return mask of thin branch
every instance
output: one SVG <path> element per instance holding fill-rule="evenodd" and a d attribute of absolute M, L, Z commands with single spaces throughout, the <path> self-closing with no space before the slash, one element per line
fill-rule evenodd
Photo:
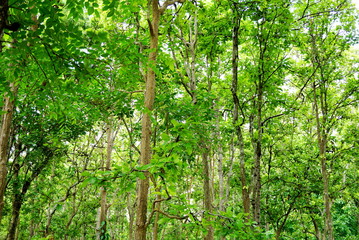
<path fill-rule="evenodd" d="M 171 215 L 158 209 L 156 209 L 152 211 L 157 212 L 167 217 L 172 219 L 176 219 L 180 220 L 187 219 L 189 216 L 188 215 L 182 216 Z"/>
<path fill-rule="evenodd" d="M 168 8 L 167 7 L 176 3 L 183 3 L 186 1 L 184 0 L 167 0 L 162 6 L 162 8 L 161 6 L 159 10 L 161 15 L 162 13 L 163 15 L 164 11 Z"/>
<path fill-rule="evenodd" d="M 132 136 L 132 132 L 130 130 L 124 118 L 122 116 L 121 119 L 122 120 L 129 135 L 130 140 L 132 148 L 133 147 L 140 155 L 141 153 L 137 146 L 134 144 Z"/>
<path fill-rule="evenodd" d="M 262 127 L 265 123 L 271 119 L 285 115 L 285 113 L 280 113 L 282 114 L 276 114 L 278 115 L 271 116 L 265 119 L 261 124 Z"/>

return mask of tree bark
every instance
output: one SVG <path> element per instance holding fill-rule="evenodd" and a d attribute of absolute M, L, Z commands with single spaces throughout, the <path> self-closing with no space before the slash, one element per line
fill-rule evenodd
<path fill-rule="evenodd" d="M 323 188 L 324 210 L 324 222 L 325 220 L 324 228 L 324 232 L 323 236 L 325 240 L 334 240 L 333 231 L 333 225 L 331 213 L 331 200 L 329 194 L 329 175 L 327 169 L 326 149 L 327 145 L 327 135 L 323 129 L 322 130 L 323 126 L 321 126 L 318 106 L 316 94 L 316 88 L 315 83 L 313 83 L 314 105 L 315 114 L 317 133 L 317 138 L 319 150 L 319 156 L 321 167 L 322 178 L 323 184 Z M 325 120 L 326 116 L 323 116 Z M 322 124 L 325 125 L 325 122 Z"/>
<path fill-rule="evenodd" d="M 247 181 L 245 167 L 245 161 L 244 142 L 242 132 L 241 124 L 239 121 L 239 112 L 240 106 L 239 99 L 237 95 L 238 85 L 238 48 L 239 42 L 238 38 L 240 25 L 240 17 L 236 11 L 237 10 L 233 10 L 234 14 L 234 25 L 232 35 L 232 86 L 231 88 L 234 105 L 233 114 L 233 124 L 236 130 L 236 133 L 239 144 L 240 152 L 240 175 L 242 187 L 242 195 L 243 207 L 244 213 L 248 216 L 245 218 L 247 222 L 250 217 L 250 203 L 249 188 L 247 185 Z"/>
<path fill-rule="evenodd" d="M 96 232 L 97 230 L 97 239 L 100 240 L 106 239 L 107 223 L 107 214 L 108 206 L 106 198 L 107 192 L 106 188 L 103 185 L 100 190 L 100 194 L 101 198 L 100 203 L 100 210 L 98 218 L 97 227 Z M 107 139 L 106 156 L 106 160 L 104 168 L 104 170 L 109 171 L 111 167 L 112 151 L 113 150 L 114 138 L 112 119 L 109 119 L 107 125 Z"/>
<path fill-rule="evenodd" d="M 0 131 L 0 223 L 1 223 L 3 208 L 5 203 L 4 201 L 4 197 L 6 186 L 7 170 L 7 166 L 9 150 L 9 145 L 10 131 L 11 127 L 15 103 L 15 98 L 17 94 L 18 88 L 14 83 L 10 83 L 11 93 L 6 93 L 4 97 L 4 103 L 2 111 L 4 112 L 2 116 Z"/>
<path fill-rule="evenodd" d="M 262 139 L 263 133 L 262 118 L 264 86 L 265 62 L 265 57 L 264 55 L 266 50 L 264 41 L 263 36 L 259 36 L 259 44 L 260 48 L 258 70 L 258 78 L 256 84 L 256 88 L 255 97 L 253 101 L 253 106 L 255 113 L 250 116 L 250 131 L 252 144 L 254 152 L 254 165 L 252 173 L 251 189 L 252 191 L 252 208 L 253 220 L 260 226 L 261 198 L 261 171 L 262 149 Z"/>
<path fill-rule="evenodd" d="M 150 51 L 148 59 L 148 66 L 146 74 L 146 82 L 144 100 L 144 111 L 142 120 L 140 158 L 140 164 L 141 166 L 149 164 L 152 156 L 151 141 L 151 117 L 153 109 L 155 96 L 155 90 L 156 80 L 154 68 L 157 62 L 159 26 L 160 18 L 168 6 L 177 2 L 184 2 L 184 0 L 173 1 L 167 0 L 163 3 L 162 7 L 159 7 L 159 0 L 149 0 L 150 13 L 151 13 L 153 19 L 148 19 L 148 23 L 150 32 Z M 145 173 L 145 178 L 138 180 L 137 198 L 136 223 L 135 240 L 146 240 L 147 218 L 147 205 L 149 185 L 149 177 L 148 173 Z"/>
<path fill-rule="evenodd" d="M 144 99 L 144 104 L 145 108 L 142 120 L 141 145 L 140 164 L 141 166 L 149 164 L 152 156 L 151 145 L 151 113 L 153 109 L 155 94 L 155 83 L 156 85 L 155 73 L 153 67 L 156 66 L 158 47 L 158 32 L 160 17 L 159 0 L 152 0 L 152 20 L 148 20 L 150 32 L 150 42 L 149 65 L 146 76 L 146 87 Z M 146 240 L 147 203 L 148 198 L 149 180 L 148 174 L 145 174 L 145 179 L 138 179 L 137 200 L 136 223 L 135 240 Z"/>
<path fill-rule="evenodd" d="M 135 213 L 134 210 L 134 202 L 132 202 L 132 198 L 131 193 L 128 193 L 127 198 L 127 207 L 129 214 L 129 231 L 128 240 L 132 240 L 134 239 L 133 236 L 134 236 L 133 232 L 134 218 Z"/>
<path fill-rule="evenodd" d="M 319 84 L 314 80 L 312 85 L 313 93 L 313 98 L 314 112 L 316 121 L 317 139 L 318 146 L 319 150 L 319 157 L 321 168 L 323 187 L 324 213 L 324 227 L 323 240 L 334 240 L 333 227 L 333 222 L 331 214 L 331 207 L 332 203 L 331 199 L 329 195 L 329 174 L 327 170 L 327 163 L 326 152 L 328 137 L 329 128 L 327 128 L 328 111 L 327 102 L 326 98 L 324 96 L 326 89 L 326 81 L 325 77 L 323 73 L 323 64 L 325 64 L 322 59 L 319 53 L 316 36 L 313 31 L 313 27 L 314 26 L 310 25 L 309 31 L 311 38 L 311 47 L 312 55 L 311 60 L 313 68 L 317 68 L 321 71 L 320 78 L 321 78 Z M 319 93 L 320 99 L 319 104 L 317 97 L 317 84 L 320 89 Z"/>
<path fill-rule="evenodd" d="M 159 214 L 161 214 L 157 211 L 155 214 L 155 217 L 153 225 L 153 236 L 152 240 L 158 240 L 158 226 Z M 156 209 L 160 210 L 161 206 L 161 200 L 160 202 L 161 196 L 162 195 L 158 195 L 157 194 L 156 199 L 158 202 L 155 203 L 155 209 Z M 158 189 L 157 187 L 156 191 L 160 191 L 159 187 Z"/>
<path fill-rule="evenodd" d="M 31 180 L 26 180 L 20 192 L 14 194 L 14 197 L 12 205 L 12 214 L 11 221 L 9 227 L 8 234 L 6 239 L 9 240 L 15 240 L 16 238 L 17 229 L 19 222 L 20 216 L 20 212 L 23 202 L 25 196 L 31 184 Z M 18 176 L 17 176 L 20 169 L 19 169 L 14 173 L 14 177 L 16 177 L 17 178 L 13 180 L 15 181 L 19 181 Z M 20 189 L 15 189 L 15 191 L 19 190 Z"/>
<path fill-rule="evenodd" d="M 212 195 L 211 180 L 209 155 L 208 151 L 205 151 L 202 155 L 203 167 L 204 185 L 203 183 L 204 193 L 204 205 L 205 213 L 207 213 L 207 221 L 211 221 L 211 219 L 208 214 L 208 213 L 212 213 L 212 205 L 213 199 Z M 207 229 L 208 232 L 204 238 L 204 240 L 213 240 L 214 238 L 214 233 L 213 226 L 209 225 Z M 204 150 L 209 150 L 207 149 L 206 149 Z"/>

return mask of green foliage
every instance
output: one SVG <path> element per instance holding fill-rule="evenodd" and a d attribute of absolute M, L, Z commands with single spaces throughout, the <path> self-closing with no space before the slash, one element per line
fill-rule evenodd
<path fill-rule="evenodd" d="M 358 51 L 352 47 L 358 40 L 356 25 L 359 16 L 350 3 L 337 0 L 323 1 L 294 1 L 282 0 L 260 1 L 188 1 L 171 5 L 161 17 L 157 66 L 148 60 L 149 48 L 148 6 L 145 1 L 78 1 L 29 1 L 9 1 L 9 23 L 20 22 L 21 28 L 15 32 L 5 31 L 0 61 L 0 95 L 8 93 L 15 102 L 6 193 L 2 224 L 7 227 L 11 221 L 13 200 L 20 196 L 22 205 L 18 229 L 19 239 L 95 239 L 100 195 L 100 189 L 105 189 L 108 207 L 106 239 L 127 239 L 130 234 L 130 225 L 135 229 L 136 181 L 149 175 L 148 234 L 158 223 L 158 239 L 201 239 L 213 226 L 215 239 L 315 239 L 315 234 L 323 232 L 323 188 L 315 119 L 314 96 L 320 105 L 319 124 L 321 133 L 327 136 L 326 155 L 335 239 L 358 239 L 358 138 Z M 143 103 L 146 70 L 150 65 L 156 72 L 156 95 L 152 120 L 152 158 L 150 164 L 139 166 L 142 114 L 146 112 Z M 259 225 L 243 213 L 242 188 L 253 190 L 254 151 L 257 143 L 261 145 L 261 217 Z M 232 37 L 235 20 L 239 16 L 238 100 L 238 121 L 233 123 L 232 60 Z M 108 119 L 112 119 L 115 136 L 110 169 L 106 168 Z M 212 187 L 212 212 L 205 212 L 203 179 L 209 179 Z M 210 176 L 203 176 L 202 153 L 209 155 Z M 241 148 L 242 143 L 243 147 L 244 175 L 247 186 L 242 186 Z M 20 87 L 17 94 L 10 93 L 10 82 Z M 242 132 L 242 140 L 235 137 L 239 126 Z M 0 238 L 7 235 L 6 227 L 0 229 Z"/>

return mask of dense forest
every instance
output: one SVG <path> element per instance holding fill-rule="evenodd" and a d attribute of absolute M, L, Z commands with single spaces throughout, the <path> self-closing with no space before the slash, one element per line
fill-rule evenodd
<path fill-rule="evenodd" d="M 44 0 L 0 0 L 0 115 L 0 239 L 12 240 L 37 239 L 62 239 L 197 240 L 286 239 L 359 240 L 359 57 L 358 10 L 350 0 Z"/>

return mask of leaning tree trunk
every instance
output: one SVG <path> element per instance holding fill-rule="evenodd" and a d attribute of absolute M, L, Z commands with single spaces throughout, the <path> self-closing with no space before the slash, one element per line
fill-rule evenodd
<path fill-rule="evenodd" d="M 14 196 L 12 203 L 12 210 L 11 219 L 9 227 L 8 234 L 6 239 L 9 240 L 15 239 L 16 234 L 17 226 L 19 222 L 20 210 L 22 205 L 23 197 L 19 188 L 19 177 L 20 165 L 18 164 L 14 164 L 13 182 Z"/>
<path fill-rule="evenodd" d="M 1 224 L 3 208 L 5 203 L 4 200 L 4 196 L 6 187 L 7 167 L 8 156 L 9 148 L 9 144 L 10 130 L 12 122 L 12 118 L 14 110 L 14 101 L 16 94 L 17 96 L 17 91 L 18 87 L 14 83 L 10 83 L 10 89 L 11 87 L 10 93 L 5 93 L 4 98 L 4 104 L 2 110 L 3 112 L 1 121 L 0 132 L 0 224 Z M 7 23 L 8 13 L 8 0 L 0 0 L 0 41 L 0 54 L 3 49 L 3 44 L 2 40 L 4 32 L 3 31 Z"/>
<path fill-rule="evenodd" d="M 10 131 L 11 127 L 15 103 L 15 97 L 19 88 L 14 83 L 10 83 L 11 93 L 7 93 L 4 98 L 4 105 L 2 110 L 3 112 L 1 124 L 0 129 L 0 223 L 1 223 L 3 207 L 4 207 L 4 197 L 6 186 L 7 169 L 7 165 L 9 149 L 9 145 Z"/>

